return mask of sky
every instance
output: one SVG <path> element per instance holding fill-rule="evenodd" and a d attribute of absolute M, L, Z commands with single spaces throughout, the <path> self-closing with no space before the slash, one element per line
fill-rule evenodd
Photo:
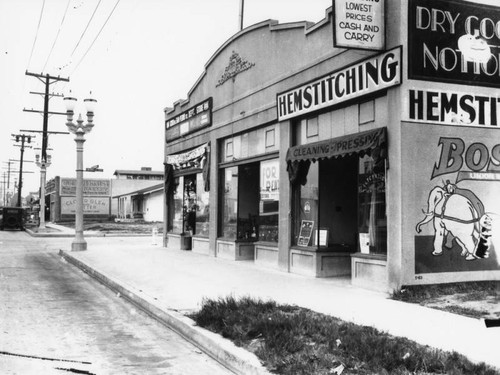
<path fill-rule="evenodd" d="M 9 159 L 20 160 L 20 147 L 15 147 L 10 134 L 19 134 L 21 129 L 42 131 L 43 115 L 22 110 L 25 109 L 43 110 L 43 96 L 32 92 L 44 92 L 44 85 L 38 78 L 27 76 L 25 72 L 48 74 L 70 79 L 69 83 L 61 82 L 50 84 L 50 92 L 76 96 L 81 102 L 90 94 L 98 101 L 92 132 L 85 136 L 84 167 L 99 165 L 104 171 L 100 173 L 85 173 L 86 178 L 112 178 L 115 170 L 151 167 L 155 170 L 163 170 L 164 108 L 172 106 L 175 101 L 186 98 L 188 92 L 202 73 L 205 65 L 217 48 L 238 31 L 239 0 L 117 0 L 63 0 L 0 0 L 0 160 L 1 166 L 0 181 L 7 170 Z M 245 0 L 244 27 L 270 18 L 285 22 L 306 20 L 316 22 L 324 18 L 325 12 L 332 0 Z M 56 176 L 74 177 L 76 167 L 76 147 L 73 134 L 63 135 L 49 135 L 49 153 L 52 157 L 52 164 L 47 170 L 47 180 Z M 23 196 L 40 188 L 40 169 L 28 161 L 23 168 L 34 173 L 25 173 L 23 180 Z M 48 125 L 48 131 L 67 132 L 65 115 L 50 115 Z M 41 134 L 37 134 L 33 149 L 25 150 L 24 159 L 33 162 L 41 146 Z M 66 112 L 62 97 L 51 97 L 49 104 L 49 111 Z M 12 189 L 19 173 L 12 173 L 10 183 Z M 83 106 L 75 113 L 81 112 L 85 120 L 85 110 Z M 10 166 L 17 171 L 19 162 Z"/>
<path fill-rule="evenodd" d="M 84 167 L 99 165 L 103 172 L 86 174 L 86 178 L 112 178 L 115 170 L 151 167 L 155 170 L 163 170 L 164 108 L 172 106 L 175 101 L 186 98 L 188 92 L 202 73 L 205 65 L 217 48 L 238 31 L 239 0 L 0 0 L 0 185 L 10 159 L 20 160 L 20 147 L 15 147 L 10 134 L 19 134 L 22 129 L 42 131 L 43 119 L 41 114 L 22 111 L 25 109 L 43 110 L 43 96 L 32 92 L 43 92 L 44 84 L 36 77 L 26 76 L 25 71 L 69 78 L 70 83 L 60 82 L 50 85 L 50 93 L 76 96 L 81 102 L 91 94 L 98 101 L 92 133 L 85 135 Z M 316 23 L 324 18 L 326 9 L 332 5 L 332 0 L 245 0 L 244 27 L 269 19 L 275 19 L 282 23 L 308 20 Z M 56 176 L 74 177 L 76 167 L 76 147 L 73 135 L 56 134 L 49 137 L 49 153 L 52 157 L 52 164 L 47 170 L 47 180 Z M 23 170 L 35 172 L 23 174 L 23 196 L 40 188 L 40 172 L 33 162 L 26 162 Z M 67 132 L 64 115 L 50 115 L 48 131 Z M 37 134 L 31 149 L 26 149 L 24 160 L 33 161 L 41 146 L 41 134 Z M 49 111 L 65 112 L 62 97 L 51 97 Z M 11 173 L 10 184 L 12 190 L 19 173 Z M 19 163 L 15 162 L 10 168 L 17 171 Z M 85 116 L 83 106 L 75 111 Z M 481 0 L 494 5 L 497 0 Z"/>

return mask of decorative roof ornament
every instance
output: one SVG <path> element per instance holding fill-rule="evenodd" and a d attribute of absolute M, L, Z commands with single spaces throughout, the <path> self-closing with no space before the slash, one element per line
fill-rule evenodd
<path fill-rule="evenodd" d="M 216 85 L 216 87 L 220 86 L 230 79 L 235 80 L 235 76 L 242 72 L 247 70 L 254 66 L 255 64 L 241 58 L 237 52 L 233 51 L 230 57 L 228 66 L 226 67 L 224 72 L 219 80 Z"/>

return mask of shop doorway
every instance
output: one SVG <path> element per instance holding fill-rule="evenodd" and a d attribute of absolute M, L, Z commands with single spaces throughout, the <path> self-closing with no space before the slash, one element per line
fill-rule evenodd
<path fill-rule="evenodd" d="M 299 187 L 295 192 L 295 209 L 299 214 L 295 223 L 295 244 L 299 246 L 306 246 L 334 250 L 341 252 L 354 252 L 357 244 L 358 224 L 358 202 L 357 197 L 358 179 L 358 155 L 352 155 L 340 158 L 324 159 L 310 164 L 306 184 Z"/>
<path fill-rule="evenodd" d="M 340 158 L 327 159 L 319 161 L 319 195 L 321 203 L 319 209 L 318 225 L 321 235 L 316 242 L 323 238 L 327 241 L 326 246 L 333 249 L 345 252 L 354 252 L 357 244 L 358 223 L 357 212 L 357 195 L 358 155 L 353 155 Z"/>

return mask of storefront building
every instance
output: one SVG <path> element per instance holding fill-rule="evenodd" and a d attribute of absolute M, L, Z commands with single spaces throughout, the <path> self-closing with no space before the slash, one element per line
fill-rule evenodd
<path fill-rule="evenodd" d="M 500 54 L 489 45 L 500 44 L 500 9 L 461 1 L 429 0 L 390 0 L 373 2 L 336 0 L 322 21 L 312 24 L 303 22 L 283 24 L 270 20 L 248 27 L 232 37 L 215 52 L 186 98 L 165 109 L 165 178 L 164 245 L 235 260 L 253 260 L 256 266 L 317 277 L 350 276 L 354 285 L 385 291 L 411 284 L 436 283 L 500 278 L 500 267 L 495 250 L 500 215 L 500 148 L 499 117 Z M 478 47 L 491 49 L 478 53 Z"/>

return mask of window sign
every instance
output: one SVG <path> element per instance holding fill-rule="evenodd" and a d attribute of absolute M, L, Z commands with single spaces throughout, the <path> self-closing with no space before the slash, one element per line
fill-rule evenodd
<path fill-rule="evenodd" d="M 314 245 L 318 245 L 322 247 L 328 247 L 329 230 L 327 229 L 320 229 L 315 231 L 314 236 Z"/>
<path fill-rule="evenodd" d="M 383 50 L 385 47 L 385 23 L 384 18 L 385 0 L 374 0 L 370 1 L 364 0 L 334 0 L 334 8 L 335 12 L 334 21 L 334 46 L 339 47 L 374 50 Z"/>
<path fill-rule="evenodd" d="M 314 225 L 314 221 L 304 220 L 302 220 L 300 229 L 299 236 L 297 243 L 298 246 L 302 246 L 306 247 L 309 243 L 312 235 Z"/>
<path fill-rule="evenodd" d="M 265 161 L 261 162 L 260 196 L 263 201 L 279 201 L 279 160 L 274 160 Z"/>

